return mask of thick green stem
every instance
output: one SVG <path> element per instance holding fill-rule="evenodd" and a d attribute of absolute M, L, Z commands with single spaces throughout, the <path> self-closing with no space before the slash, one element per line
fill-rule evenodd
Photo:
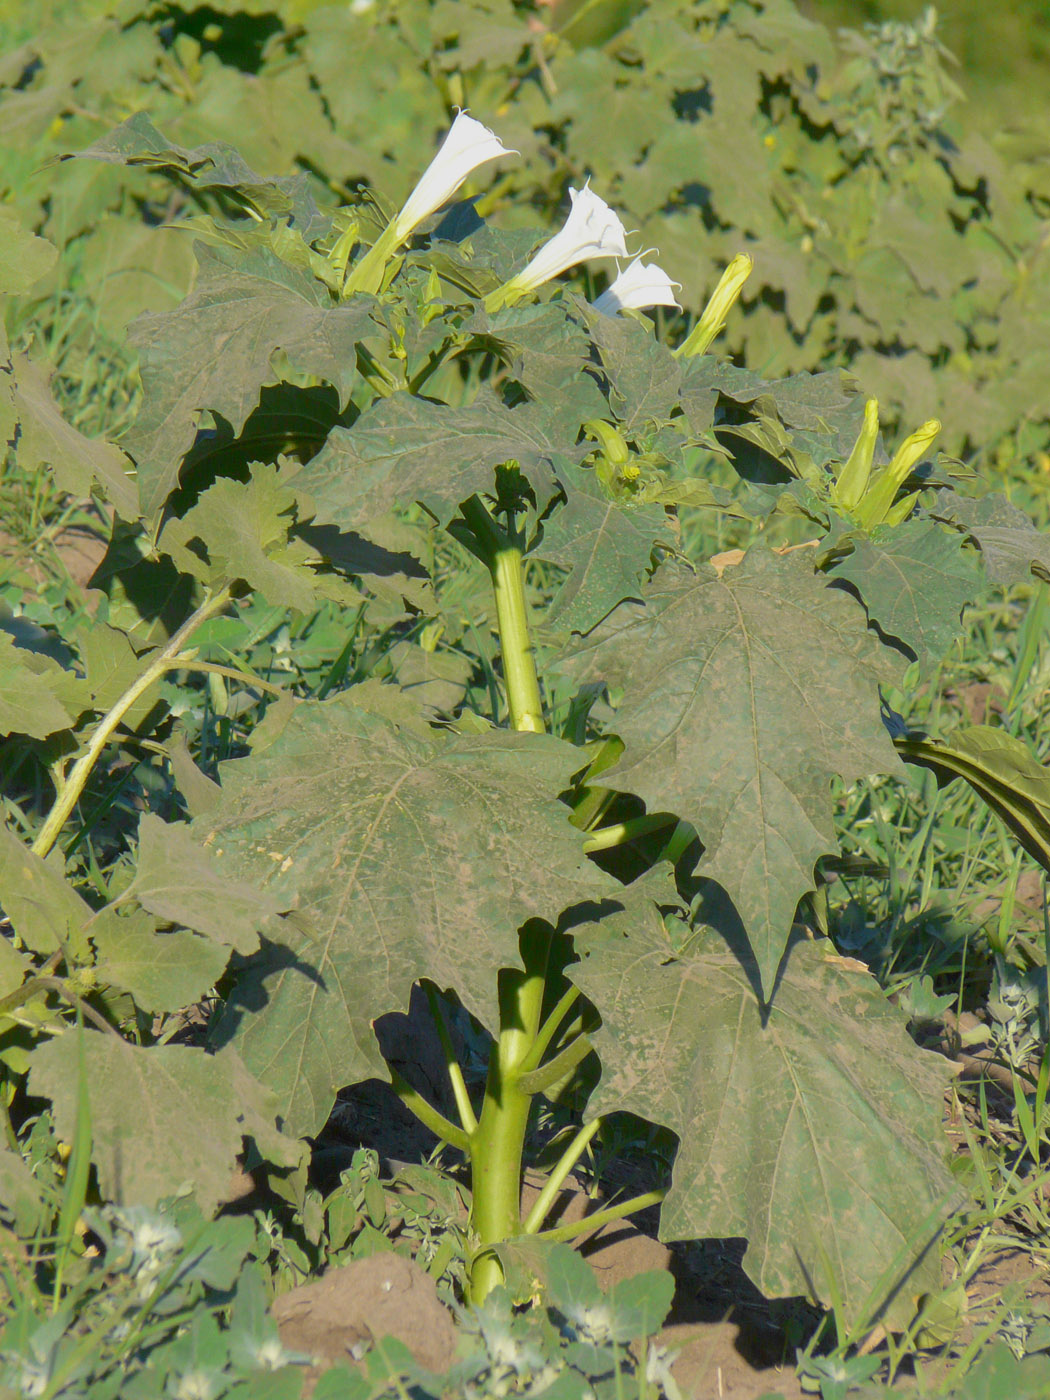
<path fill-rule="evenodd" d="M 493 586 L 510 722 L 514 729 L 540 733 L 545 730 L 539 686 L 529 632 L 527 606 L 524 589 L 523 556 L 519 537 L 514 533 L 500 530 L 478 497 L 474 497 L 463 505 L 463 516 L 474 535 L 480 555 L 488 566 Z"/>
<path fill-rule="evenodd" d="M 101 719 L 93 732 L 85 750 L 61 783 L 55 803 L 31 848 L 35 854 L 44 858 L 52 849 L 66 821 L 76 805 L 101 754 L 123 718 L 145 692 L 168 671 L 191 661 L 191 657 L 181 658 L 180 654 L 185 643 L 202 623 L 222 610 L 230 599 L 230 589 L 226 588 L 204 602 L 152 658 L 144 670 Z"/>
<path fill-rule="evenodd" d="M 505 970 L 500 979 L 500 1034 L 491 1056 L 484 1101 L 477 1128 L 469 1140 L 472 1175 L 472 1226 L 478 1244 L 470 1274 L 469 1289 L 471 1301 L 478 1302 L 503 1281 L 503 1271 L 491 1247 L 521 1233 L 520 1202 L 523 1150 L 533 1096 L 520 1088 L 521 1067 L 531 1051 L 541 1024 L 551 935 L 548 931 L 522 938 L 527 972 Z"/>
<path fill-rule="evenodd" d="M 591 832 L 584 847 L 585 852 L 590 853 L 613 848 L 655 831 L 677 824 L 677 818 L 667 814 L 646 814 L 618 824 Z"/>

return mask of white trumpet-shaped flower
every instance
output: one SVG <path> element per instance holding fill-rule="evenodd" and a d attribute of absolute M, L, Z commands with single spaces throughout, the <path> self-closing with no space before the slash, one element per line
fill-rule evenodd
<path fill-rule="evenodd" d="M 505 148 L 492 131 L 462 110 L 456 118 L 439 150 L 410 195 L 394 222 L 399 242 L 404 240 L 424 220 L 448 202 L 471 173 L 481 165 L 507 154 L 518 154 Z"/>
<path fill-rule="evenodd" d="M 380 289 L 385 269 L 391 258 L 419 224 L 449 201 L 470 174 L 480 166 L 503 155 L 518 153 L 504 147 L 494 133 L 462 110 L 457 116 L 440 148 L 399 213 L 385 228 L 371 248 L 346 276 L 342 293 L 344 299 L 355 293 L 374 293 Z M 355 227 L 348 230 L 329 256 L 330 262 L 341 274 L 356 234 Z"/>
<path fill-rule="evenodd" d="M 626 246 L 626 231 L 618 215 L 586 184 L 582 190 L 570 189 L 571 209 L 562 229 L 543 245 L 522 271 L 486 299 L 486 307 L 490 312 L 517 300 L 580 262 L 597 257 L 625 258 L 629 256 Z"/>
<path fill-rule="evenodd" d="M 680 308 L 673 292 L 682 285 L 674 281 L 656 264 L 644 264 L 640 255 L 622 271 L 605 291 L 592 303 L 595 309 L 610 317 L 622 310 L 630 309 L 641 310 L 661 305 Z"/>

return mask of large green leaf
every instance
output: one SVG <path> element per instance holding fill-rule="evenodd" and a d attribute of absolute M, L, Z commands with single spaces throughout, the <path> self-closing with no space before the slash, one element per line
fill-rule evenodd
<path fill-rule="evenodd" d="M 276 1129 L 274 1097 L 252 1078 L 231 1046 L 213 1055 L 195 1047 L 168 1045 L 145 1047 L 128 1044 L 114 1032 L 82 1030 L 92 1131 L 92 1154 L 104 1198 L 119 1204 L 154 1204 L 163 1197 L 180 1193 L 190 1183 L 201 1211 L 210 1215 L 227 1196 L 244 1135 L 252 1135 L 265 1158 L 290 1166 L 298 1160 L 299 1146 Z M 76 1131 L 78 1080 L 70 1068 L 78 1063 L 77 1030 L 70 1030 L 33 1051 L 29 1092 L 52 1101 L 56 1127 L 61 1137 L 72 1142 Z"/>
<path fill-rule="evenodd" d="M 138 462 L 141 507 L 147 515 L 158 509 L 177 480 L 180 461 L 192 443 L 200 414 L 204 409 L 221 416 L 237 434 L 258 402 L 263 387 L 281 382 L 284 370 L 274 364 L 278 350 L 291 370 L 325 380 L 336 388 L 344 405 L 356 370 L 356 343 L 374 329 L 368 315 L 373 301 L 365 296 L 336 306 L 325 288 L 263 247 L 242 253 L 196 245 L 200 273 L 193 293 L 174 311 L 138 318 L 129 335 L 139 352 L 144 397 L 139 416 L 125 443 Z"/>
<path fill-rule="evenodd" d="M 903 643 L 918 659 L 922 673 L 940 661 L 958 635 L 961 609 L 975 597 L 983 582 L 980 556 L 973 549 L 964 549 L 961 537 L 930 521 L 914 519 L 880 533 L 876 539 L 855 538 L 853 551 L 828 571 L 830 576 L 843 578 L 855 586 L 868 613 L 883 634 Z"/>
<path fill-rule="evenodd" d="M 319 578 L 313 566 L 321 563 L 321 556 L 304 539 L 289 539 L 289 530 L 295 522 L 296 496 L 283 481 L 280 467 L 255 463 L 247 483 L 222 478 L 209 488 L 184 517 L 170 520 L 160 537 L 159 550 L 169 553 L 181 571 L 192 574 L 213 588 L 235 580 L 244 580 L 271 602 L 308 612 L 318 606 L 318 590 L 330 592 L 341 586 L 344 602 L 354 602 L 354 590 L 333 577 Z"/>
<path fill-rule="evenodd" d="M 295 488 L 307 492 L 318 509 L 318 519 L 349 529 L 360 527 L 398 503 L 421 502 L 443 525 L 453 517 L 460 503 L 476 493 L 493 493 L 496 467 L 514 460 L 535 492 L 538 507 L 543 510 L 558 489 L 555 466 L 579 455 L 556 406 L 527 403 L 508 410 L 487 390 L 469 406 L 454 407 L 398 393 L 379 401 L 349 429 L 334 429 L 323 449 L 302 470 L 295 480 Z"/>
<path fill-rule="evenodd" d="M 259 930 L 275 917 L 280 904 L 255 884 L 232 879 L 216 860 L 194 840 L 186 824 L 166 824 L 159 817 L 146 813 L 140 820 L 138 858 L 135 878 L 123 897 L 132 898 L 154 916 L 196 931 L 245 955 L 259 947 Z"/>
<path fill-rule="evenodd" d="M 1038 530 L 1026 515 L 999 493 L 992 493 L 980 499 L 965 497 L 953 491 L 941 490 L 937 496 L 935 513 L 966 531 L 975 540 L 982 552 L 990 576 L 998 582 L 1009 585 L 1034 575 L 1045 580 L 1050 578 L 1050 540 L 1045 531 Z"/>
<path fill-rule="evenodd" d="M 636 596 L 648 568 L 655 543 L 673 544 L 666 512 L 661 505 L 641 504 L 613 500 L 603 489 L 594 470 L 568 465 L 560 471 L 568 499 L 544 523 L 542 540 L 531 553 L 568 571 L 552 602 L 548 615 L 550 621 L 578 632 L 587 632 L 622 600 Z"/>
<path fill-rule="evenodd" d="M 133 519 L 138 515 L 134 481 L 127 473 L 127 459 L 119 449 L 102 439 L 89 439 L 63 418 L 51 394 L 50 373 L 46 368 L 17 354 L 13 359 L 13 406 L 19 425 L 16 453 L 19 464 L 28 472 L 35 472 L 46 466 L 50 468 L 60 489 L 77 499 L 87 499 L 96 483 L 102 488 L 110 502 L 124 519 Z"/>
<path fill-rule="evenodd" d="M 233 1037 L 251 1071 L 278 1092 L 284 1120 L 295 1133 L 313 1134 L 322 1126 L 340 1086 L 387 1073 L 371 1028 L 377 1016 L 407 1007 L 412 984 L 423 976 L 454 990 L 483 1024 L 494 1025 L 497 970 L 520 965 L 517 930 L 531 916 L 555 920 L 566 907 L 609 891 L 615 884 L 584 858 L 583 835 L 572 828 L 557 795 L 580 762 L 580 751 L 554 738 L 495 730 L 472 736 L 420 732 L 356 707 L 352 690 L 332 700 L 301 703 L 275 741 L 260 753 L 224 766 L 222 801 L 195 826 L 225 866 L 295 912 L 280 943 L 268 948 L 235 991 L 219 1035 Z"/>
<path fill-rule="evenodd" d="M 829 942 L 800 942 L 790 950 L 772 1009 L 764 1018 L 739 960 L 722 950 L 675 956 L 655 906 L 647 901 L 640 910 L 628 896 L 626 911 L 576 935 L 582 960 L 567 971 L 600 1011 L 603 1022 L 592 1038 L 603 1072 L 587 1109 L 591 1115 L 626 1110 L 671 1128 L 680 1138 L 672 1184 L 661 1212 L 661 1239 L 742 1236 L 749 1240 L 744 1266 L 766 1295 L 806 1293 L 828 1303 L 839 1289 L 848 1321 L 856 1320 L 869 1297 L 890 1299 L 881 1320 L 900 1326 L 914 1313 L 913 1297 L 939 1284 L 939 1255 L 930 1244 L 954 1197 L 940 1127 L 946 1064 L 910 1041 L 904 1015 L 892 1007 L 863 965 L 836 955 Z"/>
<path fill-rule="evenodd" d="M 38 954 L 50 954 L 67 947 L 77 962 L 87 960 L 87 944 L 83 929 L 92 912 L 91 908 L 64 878 L 60 854 L 46 861 L 29 849 L 12 830 L 0 827 L 0 904 L 15 933 L 25 946 Z"/>
<path fill-rule="evenodd" d="M 720 577 L 711 568 L 692 573 L 676 564 L 664 564 L 642 592 L 643 603 L 623 603 L 563 662 L 580 681 L 607 681 L 619 703 L 614 726 L 627 747 L 619 765 L 601 776 L 604 785 L 638 793 L 651 811 L 672 811 L 694 825 L 705 848 L 701 871 L 725 887 L 740 914 L 756 957 L 764 994 L 769 997 L 799 899 L 813 884 L 814 862 L 837 848 L 828 786 L 834 773 L 849 781 L 871 772 L 897 772 L 900 764 L 881 722 L 876 683 L 892 674 L 854 599 L 815 577 L 810 562 L 796 554 L 776 555 L 757 547 Z"/>
<path fill-rule="evenodd" d="M 71 695 L 69 682 L 73 679 L 52 657 L 16 646 L 8 633 L 0 630 L 0 734 L 20 733 L 39 739 L 72 726 L 75 717 L 65 708 Z"/>

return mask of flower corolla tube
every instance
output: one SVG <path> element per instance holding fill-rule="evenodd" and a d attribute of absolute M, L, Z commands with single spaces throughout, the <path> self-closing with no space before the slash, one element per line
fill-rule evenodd
<path fill-rule="evenodd" d="M 639 310 L 659 306 L 669 306 L 681 309 L 675 297 L 675 289 L 682 285 L 671 280 L 666 272 L 657 265 L 643 263 L 640 254 L 628 267 L 621 271 L 613 282 L 593 303 L 594 308 L 606 315 L 611 316 L 622 310 L 631 309 Z"/>
<path fill-rule="evenodd" d="M 534 290 L 569 268 L 590 258 L 603 257 L 625 258 L 629 256 L 625 241 L 626 231 L 619 216 L 586 184 L 582 190 L 570 189 L 571 210 L 562 229 L 543 245 L 523 270 L 512 279 L 506 290 L 516 296 Z"/>

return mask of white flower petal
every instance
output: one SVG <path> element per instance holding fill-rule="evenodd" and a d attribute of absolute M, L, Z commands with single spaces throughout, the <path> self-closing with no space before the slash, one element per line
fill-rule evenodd
<path fill-rule="evenodd" d="M 447 202 L 472 172 L 484 163 L 504 155 L 518 153 L 507 150 L 491 130 L 462 110 L 457 116 L 438 152 L 410 195 L 394 223 L 399 242 L 404 241 L 415 227 Z"/>
<path fill-rule="evenodd" d="M 624 309 L 646 309 L 660 305 L 680 308 L 673 291 L 682 285 L 673 281 L 657 264 L 644 264 L 640 256 L 633 261 L 593 303 L 594 308 L 606 315 L 611 316 Z"/>
<path fill-rule="evenodd" d="M 618 215 L 586 185 L 582 190 L 570 189 L 571 209 L 563 228 L 542 247 L 522 272 L 512 279 L 517 290 L 533 290 L 573 266 L 589 258 L 608 257 L 624 258 L 629 256 L 625 243 L 626 231 Z"/>

